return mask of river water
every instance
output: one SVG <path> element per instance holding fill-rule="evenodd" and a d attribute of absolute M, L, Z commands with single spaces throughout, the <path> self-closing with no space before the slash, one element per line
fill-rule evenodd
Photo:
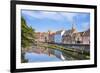
<path fill-rule="evenodd" d="M 28 62 L 42 62 L 55 61 L 61 61 L 68 60 L 72 60 L 73 58 L 69 56 L 65 53 L 62 51 L 49 48 L 39 47 L 34 46 L 30 48 L 25 52 L 24 56 L 27 61 L 28 59 Z"/>
<path fill-rule="evenodd" d="M 59 61 L 72 60 L 85 60 L 90 58 L 90 57 L 84 54 L 80 54 L 76 52 L 62 50 L 56 49 L 48 48 L 37 46 L 31 46 L 30 48 L 26 48 L 28 49 L 24 51 L 24 59 L 21 60 L 27 60 L 27 62 L 44 62 L 55 61 Z"/>

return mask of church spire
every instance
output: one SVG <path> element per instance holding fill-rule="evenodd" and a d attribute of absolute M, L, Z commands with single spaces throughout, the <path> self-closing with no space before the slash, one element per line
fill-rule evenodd
<path fill-rule="evenodd" d="M 72 33 L 75 32 L 76 32 L 75 23 L 73 20 L 72 27 Z"/>

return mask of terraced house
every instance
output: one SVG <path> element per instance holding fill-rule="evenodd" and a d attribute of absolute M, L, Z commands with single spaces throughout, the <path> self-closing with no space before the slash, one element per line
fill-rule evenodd
<path fill-rule="evenodd" d="M 56 32 L 55 35 L 54 39 L 55 43 L 59 43 L 70 44 L 90 44 L 90 29 L 84 30 L 86 31 L 78 32 L 77 29 L 73 26 L 72 25 L 72 29 L 68 30 L 61 30 Z"/>

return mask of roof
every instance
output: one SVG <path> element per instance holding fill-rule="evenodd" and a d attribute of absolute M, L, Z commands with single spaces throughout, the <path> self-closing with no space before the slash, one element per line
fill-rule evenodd
<path fill-rule="evenodd" d="M 90 36 L 90 29 L 87 30 L 83 32 L 79 32 L 81 36 Z"/>
<path fill-rule="evenodd" d="M 64 36 L 69 35 L 71 35 L 72 31 L 71 30 L 67 30 L 66 32 L 65 30 Z"/>

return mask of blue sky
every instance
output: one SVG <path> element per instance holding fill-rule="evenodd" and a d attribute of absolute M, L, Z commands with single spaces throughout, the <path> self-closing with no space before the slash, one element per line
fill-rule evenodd
<path fill-rule="evenodd" d="M 37 32 L 47 32 L 49 30 L 54 31 L 54 32 L 59 30 L 63 30 L 62 29 L 68 30 L 72 28 L 72 24 L 74 24 L 75 27 L 79 32 L 87 30 L 90 26 L 90 13 L 84 13 L 80 12 L 82 13 L 76 12 L 78 13 L 72 12 L 62 12 L 58 11 L 60 12 L 57 12 L 53 11 L 55 12 L 51 11 L 43 11 L 29 10 L 22 10 L 21 12 L 21 16 L 23 16 L 26 21 L 26 22 L 28 26 L 32 26 L 35 30 Z"/>

